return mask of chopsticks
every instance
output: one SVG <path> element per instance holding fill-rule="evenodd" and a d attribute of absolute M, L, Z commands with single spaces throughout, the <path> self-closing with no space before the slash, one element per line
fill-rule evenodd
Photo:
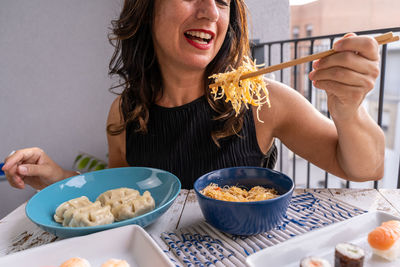
<path fill-rule="evenodd" d="M 328 56 L 337 52 L 333 49 L 318 53 L 303 57 L 293 60 L 278 64 L 263 68 L 253 72 L 243 75 L 238 79 L 242 80 L 257 76 L 276 71 L 286 68 L 294 66 L 300 64 L 308 62 Z M 389 32 L 375 37 L 375 38 L 379 45 L 381 45 L 397 41 L 399 40 L 399 36 L 393 36 L 393 32 Z M 215 87 L 221 85 L 221 83 L 215 83 L 209 85 L 210 88 Z"/>

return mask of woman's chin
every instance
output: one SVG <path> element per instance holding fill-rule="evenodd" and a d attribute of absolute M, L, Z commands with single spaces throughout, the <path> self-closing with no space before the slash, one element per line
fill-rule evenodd
<path fill-rule="evenodd" d="M 187 70 L 200 71 L 204 71 L 208 65 L 211 61 L 211 59 L 210 58 L 204 59 L 206 58 L 195 58 L 189 61 L 186 61 L 185 67 Z"/>

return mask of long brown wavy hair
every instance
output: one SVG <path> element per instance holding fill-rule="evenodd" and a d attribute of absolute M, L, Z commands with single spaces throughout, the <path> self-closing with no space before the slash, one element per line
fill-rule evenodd
<path fill-rule="evenodd" d="M 109 66 L 109 72 L 111 76 L 118 75 L 121 82 L 109 90 L 113 91 L 116 87 L 123 87 L 120 100 L 120 111 L 124 120 L 122 124 L 113 124 L 107 125 L 107 132 L 111 135 L 117 135 L 124 131 L 128 123 L 135 121 L 138 125 L 136 131 L 146 133 L 150 105 L 154 103 L 158 95 L 162 94 L 162 80 L 161 73 L 153 46 L 152 32 L 154 19 L 154 0 L 125 0 L 119 19 L 112 21 L 112 32 L 109 36 L 110 43 L 115 47 Z M 247 8 L 243 0 L 232 0 L 230 4 L 230 18 L 227 33 L 221 48 L 215 57 L 206 68 L 204 79 L 204 92 L 209 104 L 219 115 L 214 118 L 223 122 L 223 127 L 212 132 L 212 138 L 218 146 L 218 140 L 238 133 L 243 127 L 244 106 L 237 117 L 231 105 L 222 99 L 215 102 L 207 86 L 212 82 L 207 78 L 212 74 L 224 72 L 241 66 L 244 56 L 250 56 L 247 19 Z"/>

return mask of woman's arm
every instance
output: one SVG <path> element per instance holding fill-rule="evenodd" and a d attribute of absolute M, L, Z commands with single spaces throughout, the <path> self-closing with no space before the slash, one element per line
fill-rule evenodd
<path fill-rule="evenodd" d="M 384 160 L 385 144 L 383 132 L 368 114 L 366 110 L 361 105 L 368 92 L 374 88 L 375 81 L 379 74 L 379 64 L 378 43 L 372 38 L 368 36 L 355 36 L 355 34 L 347 34 L 345 37 L 334 44 L 334 49 L 340 53 L 322 59 L 313 63 L 314 70 L 309 75 L 315 87 L 320 88 L 326 91 L 328 99 L 328 108 L 336 127 L 338 136 L 337 157 L 341 167 L 352 180 L 377 179 L 382 178 L 384 171 Z"/>
<path fill-rule="evenodd" d="M 379 63 L 378 46 L 375 40 L 369 37 L 358 37 L 352 34 L 334 44 L 335 50 L 340 52 L 313 63 L 314 71 L 310 72 L 310 77 L 315 87 L 325 90 L 328 98 L 328 106 L 332 119 L 330 120 L 317 111 L 305 98 L 291 88 L 277 82 L 269 81 L 268 90 L 269 88 L 272 108 L 270 109 L 263 107 L 260 118 L 268 123 L 264 125 L 257 123 L 259 140 L 269 140 L 273 137 L 277 137 L 292 151 L 321 168 L 337 176 L 353 181 L 360 181 L 377 180 L 383 177 L 385 144 L 383 131 L 379 127 L 372 119 L 361 104 L 368 92 L 373 89 L 375 80 L 379 74 Z"/>
<path fill-rule="evenodd" d="M 125 135 L 126 137 L 125 130 L 121 134 L 117 135 L 111 135 L 107 133 L 109 160 L 108 167 L 110 168 L 121 167 L 125 167 L 129 166 L 126 160 L 125 143 L 126 145 Z M 107 125 L 120 125 L 123 121 L 122 115 L 120 112 L 120 95 L 113 102 L 110 109 L 107 121 Z"/>
<path fill-rule="evenodd" d="M 317 110 L 301 95 L 296 91 L 289 87 L 277 82 L 269 81 L 269 88 L 271 103 L 271 108 L 263 107 L 260 115 L 264 123 L 257 123 L 259 128 L 257 135 L 261 133 L 268 138 L 269 136 L 278 138 L 293 152 L 311 162 L 315 165 L 337 176 L 354 181 L 379 180 L 383 175 L 384 151 L 384 138 L 381 130 L 365 111 L 362 107 L 359 121 L 348 121 L 338 125 L 324 116 Z"/>

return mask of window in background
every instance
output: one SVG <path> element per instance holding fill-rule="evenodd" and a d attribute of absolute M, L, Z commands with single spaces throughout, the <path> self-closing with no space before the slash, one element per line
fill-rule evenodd
<path fill-rule="evenodd" d="M 313 25 L 311 24 L 307 24 L 306 27 L 306 37 L 311 37 L 312 35 L 313 29 Z"/>
<path fill-rule="evenodd" d="M 292 30 L 292 35 L 293 39 L 295 39 L 299 38 L 299 31 L 300 33 L 299 28 L 298 26 L 294 26 Z"/>

